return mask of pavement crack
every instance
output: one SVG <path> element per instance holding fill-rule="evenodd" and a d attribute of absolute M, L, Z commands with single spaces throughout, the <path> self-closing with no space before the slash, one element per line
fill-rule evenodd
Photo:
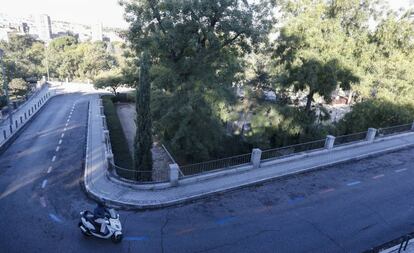
<path fill-rule="evenodd" d="M 247 240 L 261 235 L 262 234 L 272 232 L 277 232 L 281 230 L 269 229 L 264 229 L 266 230 L 261 230 L 253 234 L 246 236 L 240 238 L 231 242 L 226 243 L 218 245 L 214 247 L 198 251 L 193 251 L 196 253 L 202 253 L 212 251 L 228 246 L 235 245 L 239 244 L 239 243 Z"/>
<path fill-rule="evenodd" d="M 380 220 L 383 221 L 384 224 L 391 228 L 392 226 L 378 211 L 372 208 L 368 205 L 364 203 L 360 203 L 361 205 L 367 209 L 372 212 L 378 217 L 379 217 Z"/>
<path fill-rule="evenodd" d="M 160 230 L 161 238 L 161 252 L 164 253 L 164 233 L 165 235 L 164 230 L 165 228 L 169 222 L 170 218 L 169 219 L 170 210 L 168 210 L 165 216 L 165 220 L 163 225 Z"/>
<path fill-rule="evenodd" d="M 324 236 L 335 245 L 339 248 L 339 249 L 344 250 L 344 249 L 340 243 L 339 243 L 332 237 L 327 233 L 322 230 L 322 229 L 318 227 L 316 223 L 313 222 L 308 220 L 294 212 L 294 213 L 298 218 L 312 226 L 312 228 L 313 228 L 322 235 Z"/>

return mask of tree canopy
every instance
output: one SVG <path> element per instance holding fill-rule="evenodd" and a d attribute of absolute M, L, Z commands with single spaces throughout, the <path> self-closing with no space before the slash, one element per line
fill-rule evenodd
<path fill-rule="evenodd" d="M 259 4 L 252 4 L 245 1 L 236 0 L 202 1 L 149 0 L 125 2 L 127 17 L 131 23 L 131 27 L 128 38 L 137 53 L 147 49 L 155 61 L 150 71 L 155 94 L 154 98 L 153 114 L 156 128 L 164 140 L 170 142 L 174 150 L 182 152 L 187 160 L 195 160 L 208 159 L 217 149 L 225 135 L 215 108 L 216 104 L 227 103 L 234 97 L 231 88 L 238 79 L 238 74 L 242 72 L 242 63 L 240 57 L 251 50 L 253 46 L 264 40 L 269 29 L 271 20 L 267 18 L 271 8 L 266 8 L 269 4 L 266 0 Z"/>

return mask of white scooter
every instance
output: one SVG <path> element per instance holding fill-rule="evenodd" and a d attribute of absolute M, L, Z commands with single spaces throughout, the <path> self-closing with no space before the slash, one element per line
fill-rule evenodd
<path fill-rule="evenodd" d="M 113 209 L 105 208 L 105 218 L 106 228 L 104 233 L 100 233 L 101 224 L 96 224 L 94 214 L 89 211 L 80 212 L 81 218 L 80 216 L 80 221 L 78 225 L 82 233 L 86 236 L 94 236 L 100 238 L 107 239 L 111 238 L 114 243 L 118 243 L 122 241 L 123 236 L 122 231 L 122 227 L 119 218 L 119 214 Z"/>

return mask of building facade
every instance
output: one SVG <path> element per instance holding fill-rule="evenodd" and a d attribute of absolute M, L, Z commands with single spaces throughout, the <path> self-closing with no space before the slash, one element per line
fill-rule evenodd
<path fill-rule="evenodd" d="M 96 24 L 91 27 L 91 35 L 92 41 L 103 41 L 103 27 L 102 23 L 98 23 L 100 24 Z"/>
<path fill-rule="evenodd" d="M 52 38 L 52 31 L 51 20 L 49 16 L 45 14 L 44 14 L 37 16 L 37 23 L 36 21 L 37 31 L 37 35 L 38 35 L 40 40 L 42 40 L 46 42 L 50 41 Z"/>

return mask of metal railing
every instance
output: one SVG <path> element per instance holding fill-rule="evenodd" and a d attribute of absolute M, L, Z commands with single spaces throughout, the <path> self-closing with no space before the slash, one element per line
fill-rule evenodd
<path fill-rule="evenodd" d="M 389 127 L 383 128 L 379 128 L 377 132 L 377 136 L 385 136 L 400 133 L 404 132 L 408 132 L 412 130 L 412 128 L 413 124 L 411 122 L 410 124 L 406 124 L 402 125 Z"/>
<path fill-rule="evenodd" d="M 165 146 L 166 145 L 162 144 L 162 147 L 165 152 L 171 161 L 172 163 L 176 163 L 175 160 L 171 154 Z"/>
<path fill-rule="evenodd" d="M 11 125 L 7 120 L 3 119 L 2 122 L 0 119 L 0 146 L 7 142 L 14 134 L 18 131 L 43 107 L 49 99 L 53 96 L 50 90 L 46 90 L 44 93 L 40 94 L 40 91 L 36 96 L 38 97 L 33 97 L 29 100 L 25 102 L 25 104 L 17 109 L 12 113 L 13 117 L 13 121 Z M 26 102 L 31 102 L 27 104 Z M 8 119 L 9 115 L 7 118 Z"/>
<path fill-rule="evenodd" d="M 188 176 L 209 172 L 214 171 L 219 169 L 221 170 L 230 168 L 236 166 L 244 165 L 245 164 L 249 164 L 251 161 L 251 153 L 247 153 L 249 154 L 245 154 L 226 158 L 215 160 L 199 163 L 181 166 L 180 165 L 180 169 L 184 176 Z"/>
<path fill-rule="evenodd" d="M 361 132 L 352 134 L 344 135 L 336 137 L 335 138 L 334 146 L 339 146 L 352 143 L 355 142 L 362 141 L 366 140 L 367 136 L 367 131 L 363 132 Z"/>
<path fill-rule="evenodd" d="M 412 244 L 411 240 L 414 238 L 414 233 L 409 233 L 407 234 L 402 236 L 394 239 L 383 244 L 364 251 L 364 253 L 376 253 L 385 251 L 399 253 L 408 251 L 411 252 Z"/>
<path fill-rule="evenodd" d="M 179 166 L 179 173 L 181 178 L 198 175 L 205 173 L 230 169 L 241 165 L 252 164 L 252 153 L 245 154 L 199 163 Z M 270 149 L 262 151 L 260 161 L 265 161 L 273 159 L 289 157 L 299 153 L 310 151 L 325 149 L 327 139 L 323 139 L 279 148 Z M 164 172 L 163 174 L 156 170 L 150 171 L 138 171 L 119 167 L 114 164 L 112 159 L 110 162 L 110 169 L 114 170 L 118 176 L 125 178 L 130 178 L 141 183 L 147 183 L 168 182 L 170 178 Z M 340 146 L 366 140 L 368 131 L 335 137 L 334 146 Z M 377 136 L 389 135 L 399 133 L 411 131 L 413 130 L 413 124 L 408 124 L 378 129 Z M 108 153 L 112 154 L 109 138 L 106 142 Z M 171 161 L 175 163 L 175 161 L 163 144 L 163 148 L 168 155 Z"/>
<path fill-rule="evenodd" d="M 325 138 L 324 140 L 320 140 L 304 143 L 288 146 L 279 148 L 271 149 L 266 150 L 262 152 L 261 159 L 261 161 L 277 158 L 290 156 L 298 153 L 307 151 L 312 150 L 323 149 L 325 145 Z"/>
<path fill-rule="evenodd" d="M 109 166 L 109 170 L 115 172 L 117 176 L 121 177 L 121 178 L 133 180 L 142 183 L 159 183 L 168 182 L 169 180 L 168 176 L 162 173 L 160 173 L 156 170 L 147 171 L 135 170 L 123 168 L 114 164 L 113 162 L 109 162 L 108 164 Z"/>

